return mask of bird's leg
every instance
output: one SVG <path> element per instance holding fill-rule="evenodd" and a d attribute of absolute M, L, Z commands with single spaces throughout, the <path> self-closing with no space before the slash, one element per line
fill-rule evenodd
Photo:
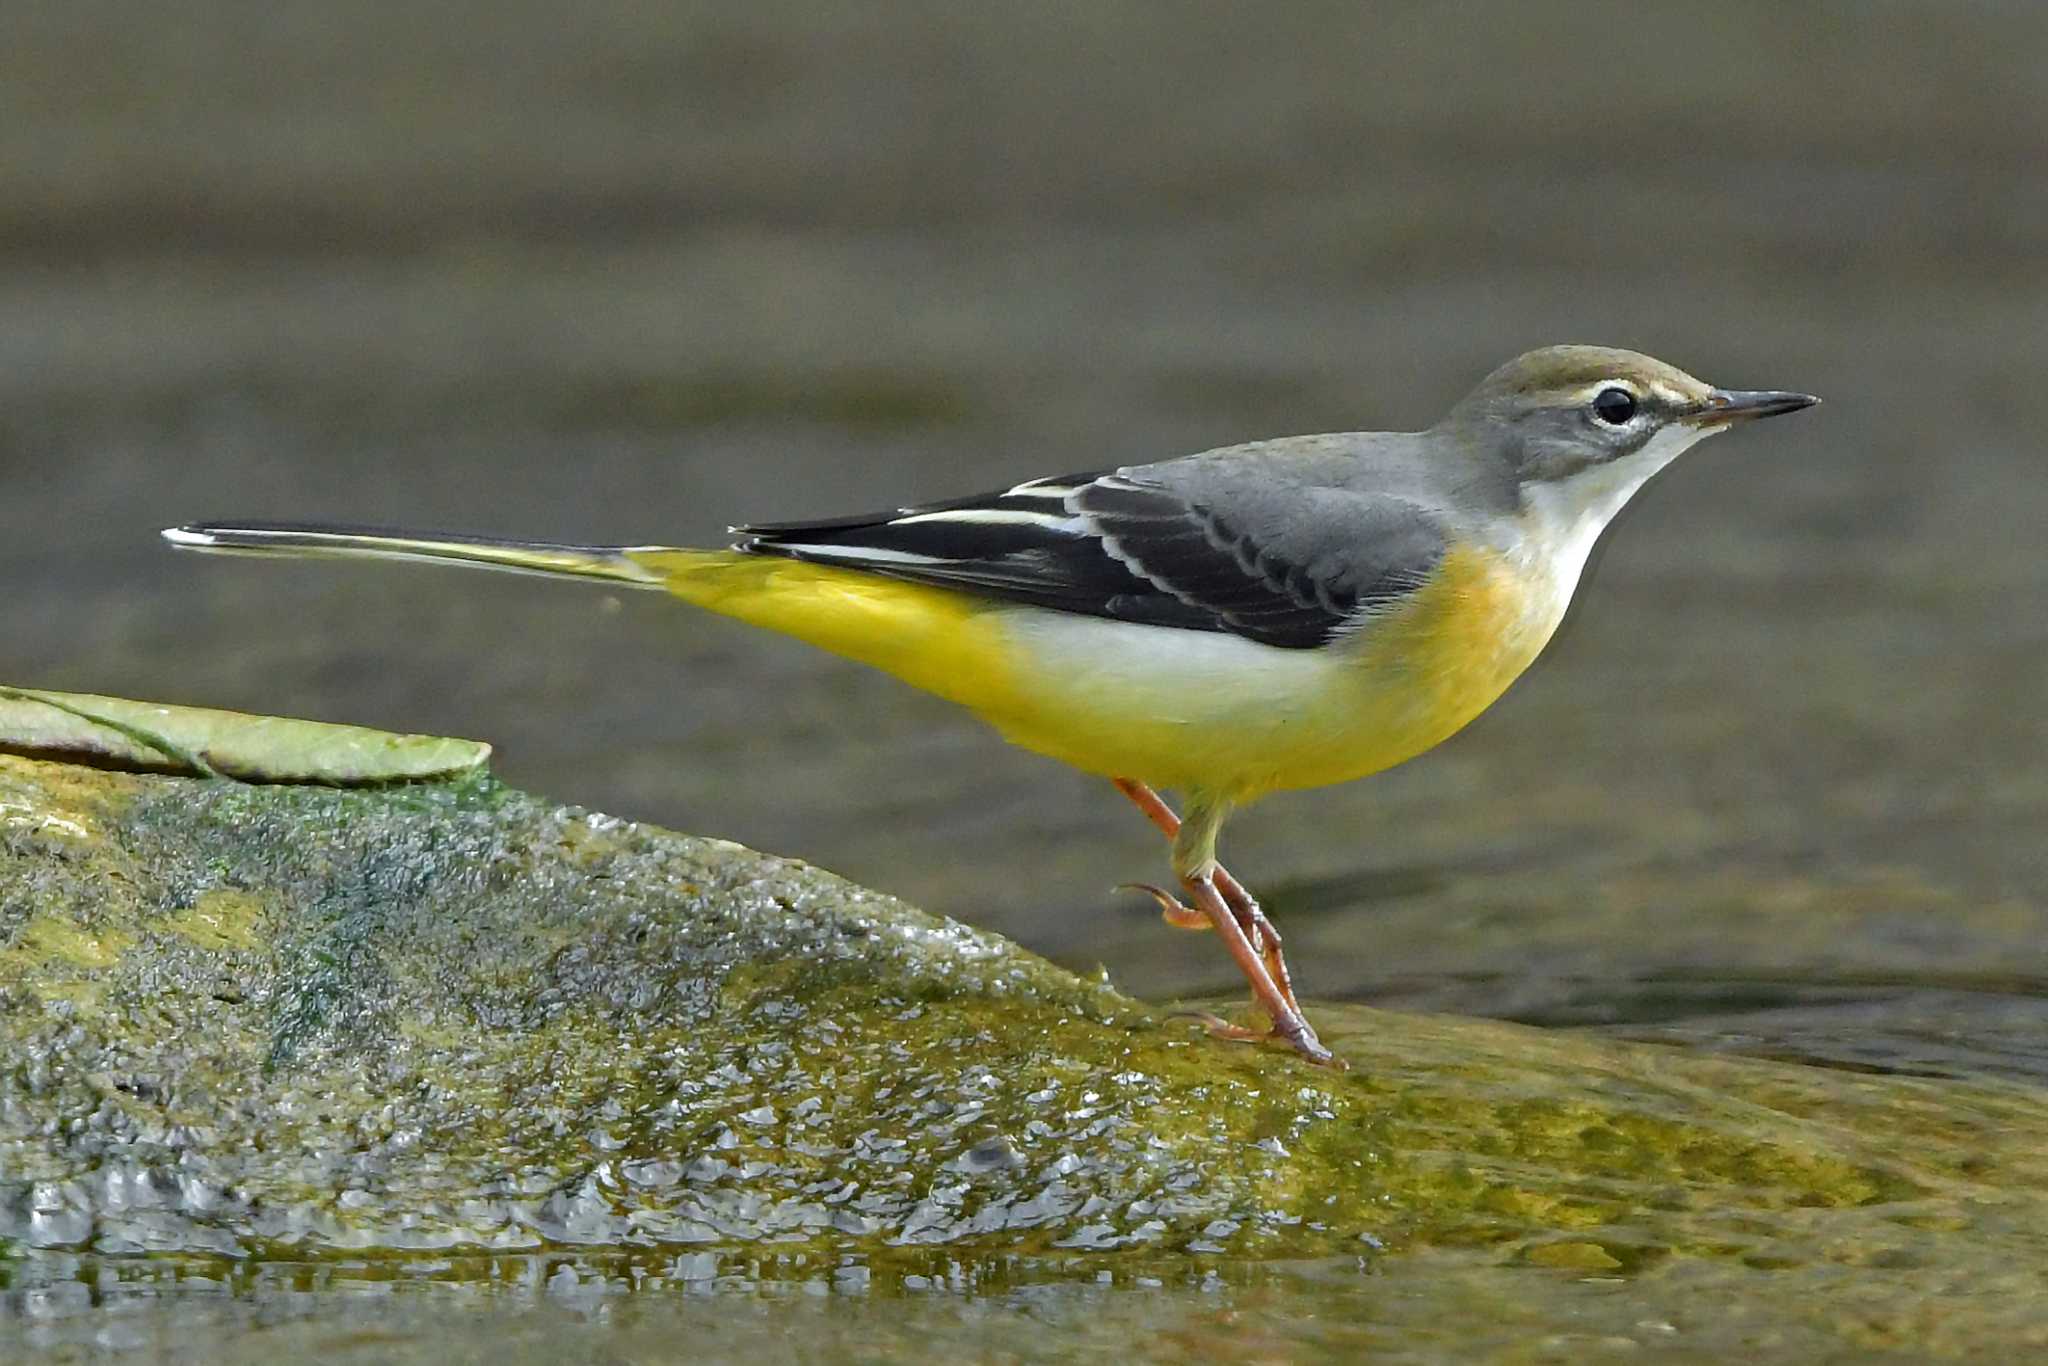
<path fill-rule="evenodd" d="M 1299 1008 L 1283 998 L 1267 969 L 1266 962 L 1252 946 L 1234 912 L 1223 901 L 1210 869 L 1184 878 L 1183 883 L 1199 908 L 1206 913 L 1250 985 L 1255 1002 L 1271 1021 L 1271 1031 L 1289 1043 L 1308 1060 L 1321 1064 L 1343 1066 L 1320 1041 Z M 1223 1037 L 1254 1041 L 1268 1036 L 1258 1032 L 1210 1022 L 1211 1032 Z"/>
<path fill-rule="evenodd" d="M 1249 921 L 1247 933 L 1256 943 L 1261 937 L 1279 943 L 1279 935 L 1247 889 L 1219 863 L 1215 869 L 1215 880 L 1219 891 L 1242 921 Z M 1114 779 L 1114 785 L 1147 816 L 1170 841 L 1179 835 L 1182 822 L 1158 793 L 1146 784 L 1131 779 Z M 1181 905 L 1178 912 L 1162 908 L 1163 917 L 1176 928 L 1207 930 L 1209 926 L 1206 918 Z M 1141 884 L 1131 885 L 1156 894 L 1157 889 Z"/>
<path fill-rule="evenodd" d="M 1199 911 L 1209 920 L 1249 983 L 1255 1003 L 1271 1020 L 1271 1033 L 1282 1037 L 1307 1059 L 1321 1064 L 1342 1066 L 1321 1043 L 1290 993 L 1284 993 L 1270 970 L 1267 954 L 1252 942 L 1249 918 L 1228 903 L 1218 887 L 1215 848 L 1217 834 L 1228 811 L 1228 803 L 1198 792 L 1191 794 L 1187 820 L 1178 823 L 1171 856 L 1173 869 Z M 1212 1021 L 1211 1028 L 1225 1037 L 1258 1038 L 1257 1033 L 1225 1027 L 1218 1031 Z"/>
<path fill-rule="evenodd" d="M 1248 890 L 1220 864 L 1214 865 L 1214 880 L 1218 891 L 1233 912 L 1255 950 L 1259 952 L 1283 998 L 1300 1014 L 1282 951 L 1282 938 Z M 1182 821 L 1152 787 L 1131 779 L 1114 779 L 1115 786 L 1170 840 L 1179 837 Z M 1126 884 L 1133 889 L 1147 892 L 1160 903 L 1162 918 L 1175 929 L 1209 930 L 1209 918 L 1197 909 L 1185 905 L 1164 890 L 1148 884 Z"/>

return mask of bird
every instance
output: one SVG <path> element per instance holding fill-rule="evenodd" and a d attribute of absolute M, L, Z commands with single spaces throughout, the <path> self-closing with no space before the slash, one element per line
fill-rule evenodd
<path fill-rule="evenodd" d="M 299 522 L 211 521 L 163 531 L 177 548 L 230 554 L 360 557 L 459 564 L 653 590 L 876 668 L 969 710 L 1014 744 L 1107 779 L 1167 838 L 1176 891 L 1140 882 L 1172 927 L 1214 930 L 1248 983 L 1262 1026 L 1202 1017 L 1218 1038 L 1283 1043 L 1311 1062 L 1341 1067 L 1298 1001 L 1277 930 L 1245 885 L 1220 864 L 1217 838 L 1227 816 L 1268 794 L 1361 780 L 1429 751 L 1478 716 L 1536 659 L 1564 617 L 1597 539 L 1635 492 L 1696 442 L 1745 422 L 1807 408 L 1820 400 L 1804 392 L 1720 389 L 1638 351 L 1566 344 L 1532 350 L 1498 367 L 1426 430 L 1317 434 L 1261 440 L 1149 463 L 1024 480 L 984 494 L 847 517 L 733 526 L 727 546 L 593 545 Z M 1178 814 L 1160 789 L 1181 794 Z"/>

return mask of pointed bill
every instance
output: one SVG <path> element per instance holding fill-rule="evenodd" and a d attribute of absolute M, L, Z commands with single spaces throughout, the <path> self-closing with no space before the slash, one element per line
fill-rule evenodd
<path fill-rule="evenodd" d="M 1821 401 L 1817 396 L 1791 391 L 1754 391 L 1717 389 L 1710 394 L 1692 419 L 1697 425 L 1713 427 L 1789 413 L 1815 405 Z"/>

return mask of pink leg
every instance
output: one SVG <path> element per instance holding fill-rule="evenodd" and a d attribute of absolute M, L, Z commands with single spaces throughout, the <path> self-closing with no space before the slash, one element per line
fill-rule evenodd
<path fill-rule="evenodd" d="M 1222 926 L 1208 900 L 1221 909 L 1231 928 L 1225 943 L 1236 959 L 1240 942 L 1258 969 L 1256 974 L 1239 959 L 1257 1002 L 1273 1021 L 1275 1030 L 1313 1061 L 1336 1062 L 1317 1040 L 1296 999 L 1282 951 L 1280 935 L 1242 884 L 1219 865 L 1209 877 L 1184 882 L 1197 904 L 1189 908 L 1158 886 L 1132 884 L 1157 899 L 1168 924 L 1185 929 L 1216 928 L 1221 934 Z M 1182 822 L 1152 788 L 1135 780 L 1116 779 L 1115 784 L 1170 840 L 1179 834 Z M 1210 1019 L 1211 1032 L 1232 1038 L 1259 1037 L 1253 1033 Z"/>
<path fill-rule="evenodd" d="M 1250 985 L 1255 1002 L 1271 1018 L 1273 1031 L 1310 1061 L 1326 1065 L 1344 1066 L 1320 1041 L 1297 1005 L 1282 996 L 1267 968 L 1266 960 L 1252 945 L 1235 912 L 1224 901 L 1212 875 L 1186 879 L 1185 885 L 1198 907 L 1205 912 Z"/>
<path fill-rule="evenodd" d="M 1269 972 L 1283 996 L 1300 1013 L 1282 951 L 1282 938 L 1243 884 L 1220 865 L 1215 870 L 1215 885 L 1243 927 L 1247 938 L 1266 961 Z M 1169 840 L 1177 836 L 1182 822 L 1152 787 L 1134 780 L 1115 779 L 1115 786 L 1144 813 Z M 1147 884 L 1125 884 L 1130 888 L 1150 893 L 1161 904 L 1162 918 L 1175 929 L 1204 930 L 1211 928 L 1207 917 L 1197 910 L 1184 905 L 1163 890 Z"/>

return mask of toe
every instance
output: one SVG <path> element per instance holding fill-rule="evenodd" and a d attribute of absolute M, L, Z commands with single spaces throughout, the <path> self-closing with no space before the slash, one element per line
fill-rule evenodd
<path fill-rule="evenodd" d="M 1150 896 L 1158 903 L 1162 919 L 1172 928 L 1193 931 L 1206 931 L 1212 928 L 1209 918 L 1202 912 L 1186 905 L 1164 889 L 1155 885 L 1140 883 L 1118 884 L 1118 891 L 1140 891 Z"/>

